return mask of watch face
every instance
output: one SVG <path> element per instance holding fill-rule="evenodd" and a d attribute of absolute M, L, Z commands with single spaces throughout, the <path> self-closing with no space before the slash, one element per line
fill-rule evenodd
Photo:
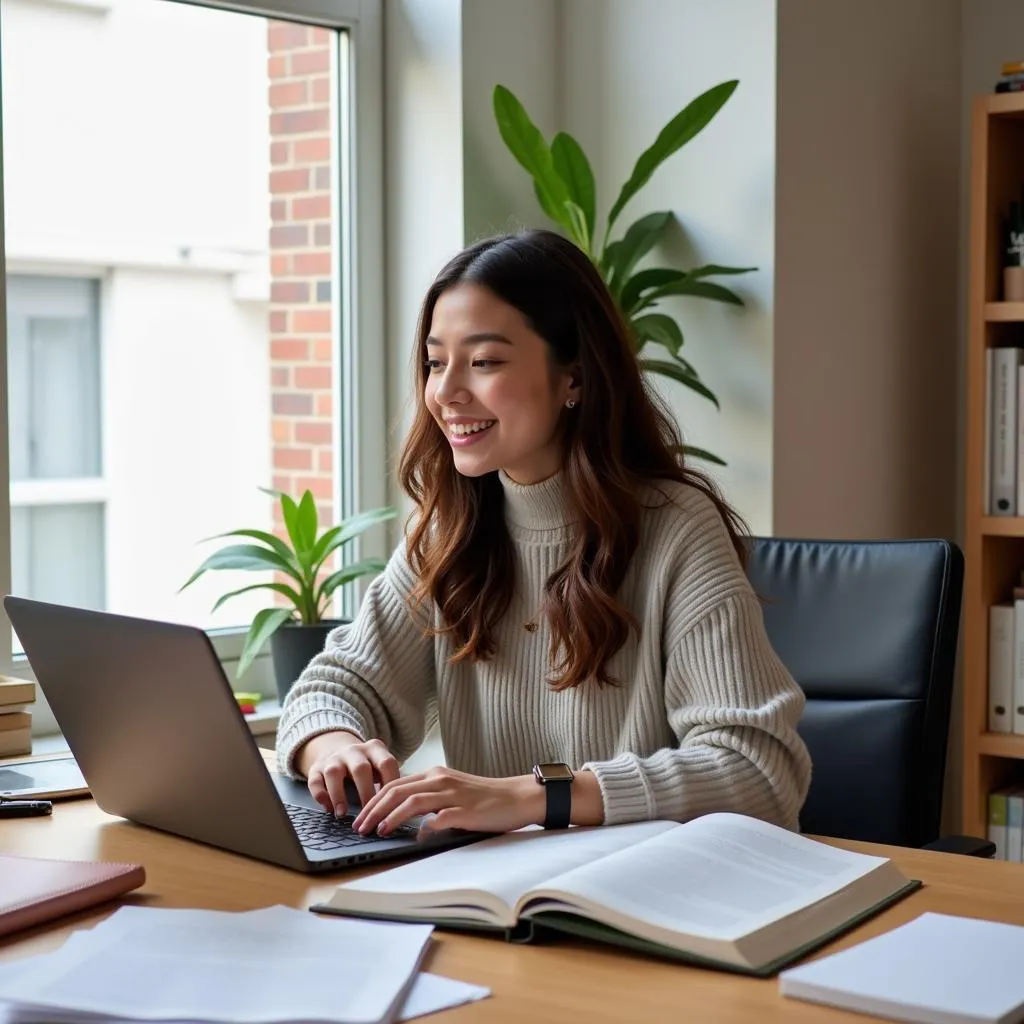
<path fill-rule="evenodd" d="M 541 763 L 536 766 L 535 773 L 542 782 L 557 781 L 572 781 L 575 775 L 566 763 Z"/>

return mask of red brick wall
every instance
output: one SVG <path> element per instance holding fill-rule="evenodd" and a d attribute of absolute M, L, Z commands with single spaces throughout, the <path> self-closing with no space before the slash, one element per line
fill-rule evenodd
<path fill-rule="evenodd" d="M 331 98 L 330 77 L 334 32 L 289 22 L 268 21 L 268 60 L 270 147 L 270 232 L 271 288 L 269 314 L 272 415 L 273 486 L 297 499 L 307 487 L 317 498 L 322 522 L 332 522 L 334 428 L 332 402 L 334 359 L 332 332 L 332 207 Z"/>

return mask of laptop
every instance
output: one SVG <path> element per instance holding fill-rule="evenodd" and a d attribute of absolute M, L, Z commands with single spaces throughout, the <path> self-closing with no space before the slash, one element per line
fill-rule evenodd
<path fill-rule="evenodd" d="M 323 872 L 401 856 L 422 855 L 485 838 L 487 834 L 453 830 L 421 833 L 415 819 L 385 838 L 360 835 L 351 828 L 352 814 L 339 819 L 321 809 L 304 784 L 268 770 L 208 636 L 199 628 L 81 609 L 8 596 L 3 603 L 48 703 L 97 804 L 104 811 L 162 831 L 303 872 Z M 349 810 L 358 811 L 357 798 Z"/>

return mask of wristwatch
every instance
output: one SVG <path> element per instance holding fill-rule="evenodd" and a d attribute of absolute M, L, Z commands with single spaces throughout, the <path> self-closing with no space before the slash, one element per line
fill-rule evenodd
<path fill-rule="evenodd" d="M 564 829 L 569 827 L 571 820 L 571 786 L 575 775 L 566 763 L 554 763 L 538 763 L 533 766 L 533 773 L 537 783 L 545 788 L 546 796 L 546 813 L 544 823 L 544 829 Z"/>

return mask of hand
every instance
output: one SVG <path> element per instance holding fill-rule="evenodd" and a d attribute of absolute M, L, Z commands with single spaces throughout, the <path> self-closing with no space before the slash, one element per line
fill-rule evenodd
<path fill-rule="evenodd" d="M 351 778 L 359 794 L 360 801 L 364 806 L 375 797 L 375 783 L 385 784 L 399 779 L 399 762 L 379 739 L 364 741 L 353 733 L 339 730 L 318 735 L 302 746 L 296 758 L 297 766 L 306 777 L 310 793 L 326 811 L 339 816 L 348 813 L 348 803 L 345 793 L 345 779 Z"/>
<path fill-rule="evenodd" d="M 443 767 L 434 767 L 423 773 L 389 781 L 365 804 L 353 824 L 360 833 L 369 834 L 375 830 L 384 837 L 411 817 L 432 813 L 428 826 L 433 831 L 451 828 L 500 833 L 543 821 L 546 803 L 544 790 L 531 775 L 495 779 L 476 776 Z"/>

